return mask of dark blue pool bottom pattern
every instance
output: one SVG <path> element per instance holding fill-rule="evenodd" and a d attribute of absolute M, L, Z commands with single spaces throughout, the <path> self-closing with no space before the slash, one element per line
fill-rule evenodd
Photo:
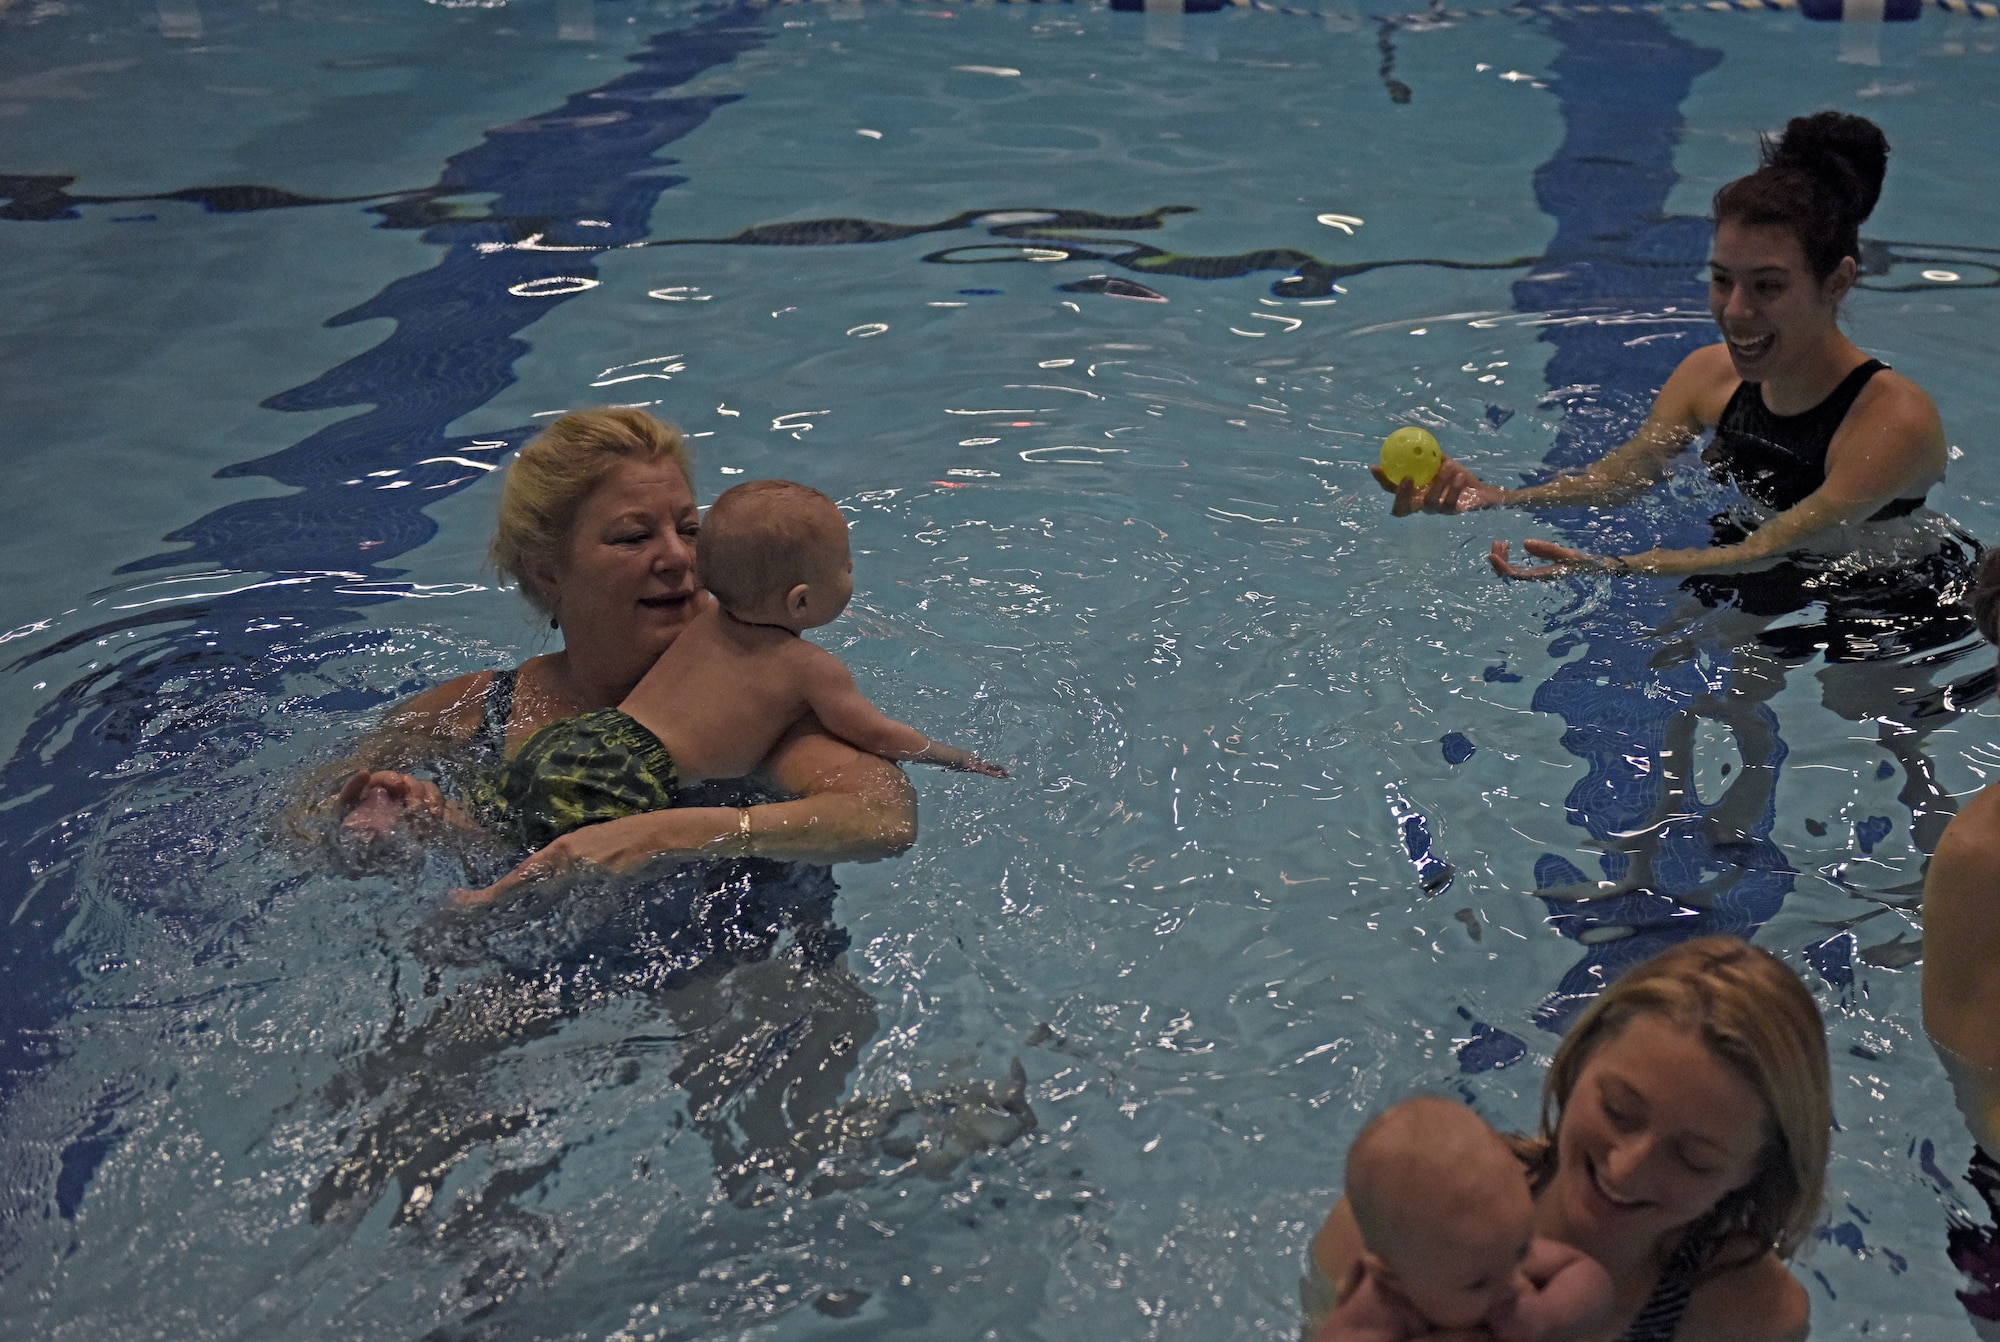
<path fill-rule="evenodd" d="M 1706 222 L 1666 215 L 1684 101 L 1694 80 L 1719 62 L 1722 53 L 1686 42 L 1656 16 L 1636 14 L 1549 20 L 1548 31 L 1562 44 L 1550 77 L 1566 130 L 1560 147 L 1535 175 L 1536 199 L 1558 225 L 1543 260 L 1513 287 L 1516 311 L 1706 312 L 1706 293 L 1698 275 L 1708 249 Z M 1607 883 L 1625 877 L 1629 859 L 1616 840 L 1653 820 L 1663 786 L 1656 766 L 1670 724 L 1707 686 L 1694 664 L 1663 670 L 1647 665 L 1675 589 L 1661 581 L 1621 582 L 1608 603 L 1578 598 L 1550 621 L 1552 656 L 1585 649 L 1535 689 L 1533 707 L 1565 719 L 1563 746 L 1590 766 L 1566 799 L 1569 817 L 1609 849 L 1601 863 Z M 1583 1004 L 1626 968 L 1678 939 L 1720 932 L 1748 935 L 1775 913 L 1792 889 L 1793 874 L 1771 837 L 1773 800 L 1743 842 L 1719 853 L 1696 824 L 1669 824 L 1659 835 L 1651 887 L 1593 903 L 1547 900 L 1551 924 L 1589 947 L 1537 1013 L 1538 1023 L 1559 1033 Z M 1550 389 L 1591 387 L 1587 409 L 1577 397 L 1545 465 L 1552 470 L 1582 466 L 1624 440 L 1637 427 L 1656 391 L 1693 345 L 1685 339 L 1629 344 L 1629 326 L 1579 324 L 1548 327 L 1540 338 L 1556 347 L 1544 374 Z M 1691 509 L 1661 522 L 1630 509 L 1551 511 L 1547 516 L 1580 548 L 1600 554 L 1709 543 L 1704 515 Z M 1551 853 L 1536 862 L 1536 889 L 1585 884 L 1583 872 Z M 1766 708 L 1774 756 L 1746 763 L 1780 765 L 1786 749 Z M 1712 873 L 1734 869 L 1733 881 L 1714 881 Z M 1618 939 L 1587 944 L 1593 933 Z"/>

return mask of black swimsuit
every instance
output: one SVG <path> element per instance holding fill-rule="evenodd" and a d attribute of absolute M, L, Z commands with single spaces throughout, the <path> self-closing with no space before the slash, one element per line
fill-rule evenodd
<path fill-rule="evenodd" d="M 1805 660 L 1823 651 L 1827 662 L 1868 661 L 1938 648 L 1966 637 L 1974 627 L 1964 604 L 1981 551 L 1971 537 L 1956 530 L 1915 561 L 1857 570 L 1831 557 L 1799 552 L 1768 568 L 1746 573 L 1695 575 L 1682 586 L 1708 606 L 1731 606 L 1756 617 L 1775 618 L 1821 604 L 1825 614 L 1817 620 L 1765 629 L 1758 641 L 1789 659 Z M 1741 382 L 1725 408 L 1703 459 L 1717 482 L 1732 485 L 1767 510 L 1778 513 L 1796 506 L 1824 484 L 1826 456 L 1832 440 L 1868 381 L 1887 366 L 1872 358 L 1856 368 L 1819 404 L 1797 415 L 1777 415 L 1764 404 L 1761 383 Z M 1710 519 L 1715 545 L 1740 544 L 1761 520 L 1731 509 Z M 1923 496 L 1895 499 L 1867 520 L 1877 522 L 1910 516 L 1924 506 Z"/>
<path fill-rule="evenodd" d="M 1796 415 L 1777 415 L 1764 404 L 1761 383 L 1741 382 L 1720 416 L 1713 441 L 1702 455 L 1713 476 L 1735 486 L 1776 513 L 1791 509 L 1817 490 L 1824 481 L 1826 456 L 1832 440 L 1868 381 L 1888 365 L 1871 358 L 1853 370 L 1822 402 Z M 1923 496 L 1894 500 L 1868 519 L 1873 522 L 1907 515 L 1923 505 Z"/>
<path fill-rule="evenodd" d="M 1620 1336 L 1619 1342 L 1670 1342 L 1677 1331 L 1689 1305 L 1700 1265 L 1685 1246 L 1668 1265 L 1644 1306 Z"/>

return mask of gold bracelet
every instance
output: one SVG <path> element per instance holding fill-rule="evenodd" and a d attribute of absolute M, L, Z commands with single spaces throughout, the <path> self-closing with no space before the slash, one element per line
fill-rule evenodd
<path fill-rule="evenodd" d="M 750 852 L 752 840 L 752 832 L 751 809 L 747 807 L 740 807 L 738 828 L 739 848 L 740 853 L 747 856 Z"/>

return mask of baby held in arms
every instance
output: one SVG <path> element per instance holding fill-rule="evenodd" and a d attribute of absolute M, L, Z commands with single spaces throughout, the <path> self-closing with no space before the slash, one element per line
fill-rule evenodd
<path fill-rule="evenodd" d="M 619 707 L 658 738 L 673 761 L 679 785 L 750 774 L 799 719 L 810 713 L 830 733 L 865 751 L 894 760 L 936 764 L 1004 779 L 1006 772 L 958 747 L 932 741 L 912 727 L 886 717 L 861 693 L 839 658 L 798 636 L 806 629 L 829 624 L 847 607 L 853 588 L 846 519 L 831 499 L 809 486 L 768 479 L 740 484 L 721 495 L 705 516 L 697 546 L 697 575 L 715 600 L 670 646 Z"/>
<path fill-rule="evenodd" d="M 1371 1121 L 1349 1148 L 1345 1194 L 1366 1248 L 1339 1292 L 1341 1301 L 1313 1335 L 1313 1342 L 1399 1342 L 1420 1337 L 1459 1342 L 1555 1342 L 1587 1334 L 1611 1307 L 1613 1285 L 1602 1267 L 1578 1249 L 1534 1234 L 1534 1204 L 1521 1163 L 1501 1137 L 1467 1108 L 1442 1098 L 1426 1097 L 1400 1103 Z"/>

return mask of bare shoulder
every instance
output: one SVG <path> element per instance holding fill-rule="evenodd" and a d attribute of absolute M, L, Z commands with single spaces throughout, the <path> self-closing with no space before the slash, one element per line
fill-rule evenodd
<path fill-rule="evenodd" d="M 838 685 L 852 682 L 852 677 L 845 664 L 836 654 L 807 639 L 801 637 L 789 640 L 784 650 L 788 665 L 804 683 L 822 685 Z"/>
<path fill-rule="evenodd" d="M 1949 847 L 1951 857 L 1990 866 L 2000 862 L 2000 783 L 1983 789 L 1963 806 L 1947 827 L 1939 841 L 1938 854 L 1944 854 Z"/>
<path fill-rule="evenodd" d="M 1807 1337 L 1809 1326 L 1809 1300 L 1803 1287 L 1777 1255 L 1768 1252 L 1750 1263 L 1724 1271 L 1703 1282 L 1695 1291 L 1676 1337 L 1677 1342 L 1796 1342 Z"/>
<path fill-rule="evenodd" d="M 1983 789 L 1962 808 L 1940 837 L 1926 873 L 1922 912 L 1927 933 L 1924 985 L 1928 1021 L 1934 1033 L 1952 1034 L 1952 1046 L 1965 1050 L 1967 1043 L 1946 1021 L 1967 1024 L 1992 1010 L 1991 990 L 1976 986 L 1992 978 L 1991 968 L 2000 952 L 2000 925 L 1992 916 L 2000 887 L 2000 783 Z"/>
<path fill-rule="evenodd" d="M 1310 1257 L 1319 1270 L 1332 1282 L 1343 1282 L 1352 1267 L 1360 1261 L 1364 1248 L 1360 1231 L 1344 1194 L 1337 1202 L 1310 1243 Z"/>
<path fill-rule="evenodd" d="M 1703 430 L 1717 423 L 1726 404 L 1740 382 L 1725 345 L 1719 342 L 1698 348 L 1683 359 L 1662 389 L 1655 405 L 1655 417 Z"/>
<path fill-rule="evenodd" d="M 1917 383 L 1896 371 L 1886 369 L 1871 377 L 1855 401 L 1850 419 L 1858 428 L 1887 430 L 1927 443 L 1935 439 L 1941 446 L 1943 434 L 1942 421 L 1933 401 Z"/>

